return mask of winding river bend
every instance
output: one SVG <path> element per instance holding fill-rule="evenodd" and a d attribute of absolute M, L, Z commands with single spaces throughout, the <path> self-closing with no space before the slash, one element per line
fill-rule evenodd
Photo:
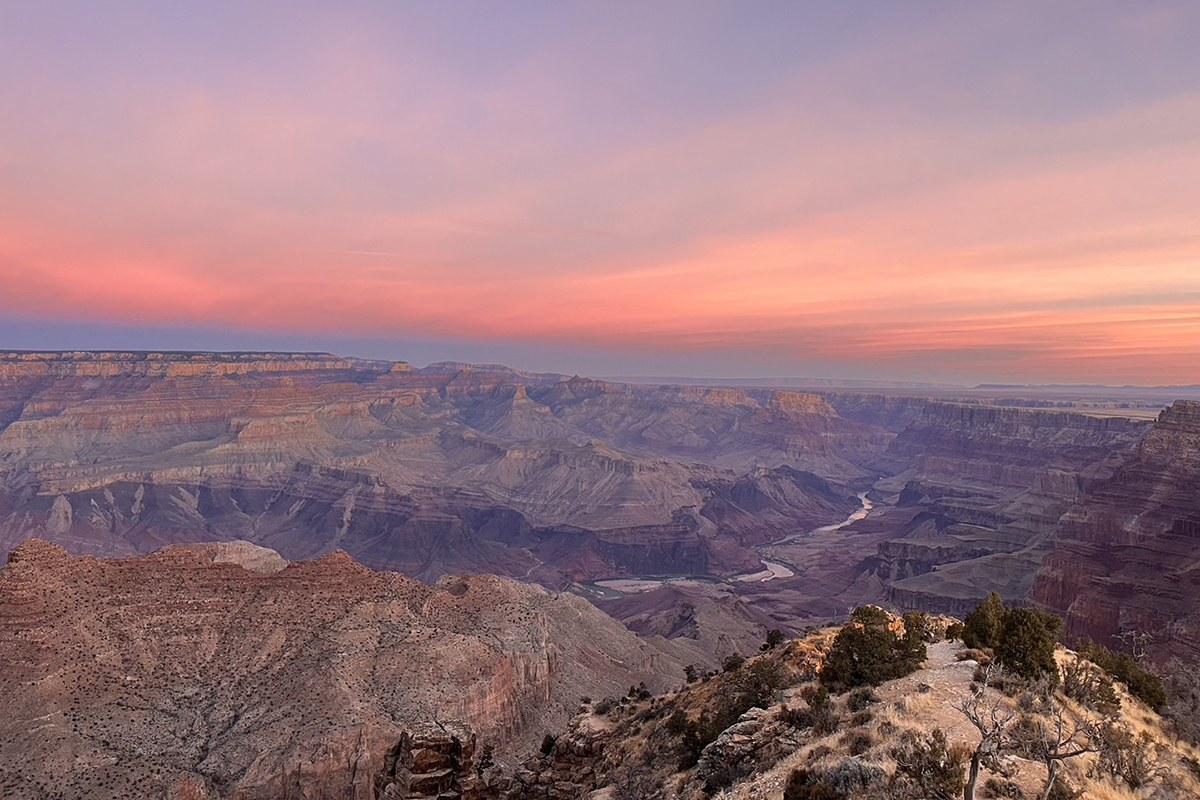
<path fill-rule="evenodd" d="M 586 582 L 581 585 L 589 592 L 609 598 L 652 590 L 666 584 L 690 584 L 704 583 L 713 584 L 738 582 L 747 583 L 762 582 L 794 576 L 794 571 L 787 565 L 763 559 L 764 569 L 758 572 L 730 577 L 725 579 L 713 576 L 641 576 Z M 865 491 L 858 494 L 861 506 L 842 521 L 817 528 L 811 531 L 793 534 L 761 546 L 756 551 L 824 533 L 836 531 L 868 516 L 874 506 Z"/>
<path fill-rule="evenodd" d="M 861 506 L 844 520 L 817 528 L 807 533 L 794 534 L 764 545 L 756 550 L 774 546 L 784 544 L 814 535 L 840 530 L 868 516 L 874 504 L 869 500 L 865 491 L 858 494 Z M 743 582 L 763 582 L 779 578 L 791 577 L 795 574 L 791 568 L 786 565 L 763 559 L 765 570 L 755 573 L 738 576 L 732 579 Z"/>

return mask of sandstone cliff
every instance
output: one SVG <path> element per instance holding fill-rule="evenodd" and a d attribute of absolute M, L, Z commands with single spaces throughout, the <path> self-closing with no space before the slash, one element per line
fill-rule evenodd
<path fill-rule="evenodd" d="M 1180 401 L 1163 411 L 1130 460 L 1109 478 L 1096 483 L 1061 520 L 1055 538 L 1056 550 L 1045 559 L 1035 587 L 1034 599 L 1066 616 L 1069 635 L 1086 636 L 1111 645 L 1113 634 L 1134 630 L 1155 635 L 1157 656 L 1178 655 L 1192 661 L 1200 659 L 1200 453 L 1200 401 Z"/>

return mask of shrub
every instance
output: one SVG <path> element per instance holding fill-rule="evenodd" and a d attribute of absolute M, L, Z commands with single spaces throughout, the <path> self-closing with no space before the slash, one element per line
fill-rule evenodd
<path fill-rule="evenodd" d="M 1166 664 L 1166 692 L 1168 699 L 1170 719 L 1175 730 L 1179 736 L 1194 744 L 1200 744 L 1200 665 L 1187 663 L 1178 658 L 1173 658 Z"/>
<path fill-rule="evenodd" d="M 848 722 L 850 727 L 863 727 L 869 724 L 874 718 L 874 714 L 869 710 L 863 710 L 865 711 L 858 712 L 851 716 Z"/>
<path fill-rule="evenodd" d="M 494 757 L 494 744 L 488 743 L 483 746 L 480 758 L 476 763 L 476 774 L 480 777 L 495 764 Z"/>
<path fill-rule="evenodd" d="M 904 614 L 902 618 L 907 635 L 914 636 L 916 641 L 925 642 L 935 641 L 934 631 L 929 618 L 925 613 L 915 611 Z"/>
<path fill-rule="evenodd" d="M 942 730 L 936 729 L 925 737 L 907 731 L 899 745 L 892 749 L 891 754 L 896 763 L 896 770 L 892 780 L 892 787 L 898 796 L 906 798 L 952 798 L 961 796 L 966 782 L 964 755 L 949 748 L 945 734 Z"/>
<path fill-rule="evenodd" d="M 868 751 L 875 743 L 874 737 L 867 731 L 859 729 L 848 731 L 841 736 L 839 740 L 839 745 L 853 756 L 858 756 Z"/>
<path fill-rule="evenodd" d="M 781 709 L 780 719 L 798 730 L 811 728 L 815 736 L 824 736 L 836 729 L 838 721 L 828 690 L 824 687 L 806 686 L 801 690 L 801 696 L 806 702 L 807 708 L 792 708 L 785 706 Z"/>
<path fill-rule="evenodd" d="M 867 627 L 876 626 L 885 626 L 890 624 L 891 618 L 889 614 L 881 608 L 877 606 L 863 606 L 855 609 L 851 614 L 851 622 Z"/>
<path fill-rule="evenodd" d="M 682 736 L 688 728 L 689 721 L 686 713 L 681 709 L 677 709 L 668 719 L 664 725 L 667 732 L 674 736 Z"/>
<path fill-rule="evenodd" d="M 740 655 L 735 653 L 726 657 L 722 664 L 722 668 L 724 672 L 734 672 L 741 668 L 744 664 L 746 659 Z"/>
<path fill-rule="evenodd" d="M 886 625 L 891 620 L 882 610 L 875 607 L 862 607 L 853 613 L 854 622 L 842 628 L 838 634 L 820 672 L 821 682 L 841 692 L 858 686 L 875 685 L 909 674 L 917 669 L 926 657 L 922 626 L 916 622 L 900 637 Z"/>
<path fill-rule="evenodd" d="M 861 711 L 870 705 L 879 702 L 878 696 L 869 687 L 862 687 L 849 693 L 846 700 L 847 709 L 853 712 Z"/>
<path fill-rule="evenodd" d="M 968 648 L 994 648 L 999 641 L 1002 632 L 1006 610 L 1003 600 L 997 592 L 991 592 L 964 621 L 962 640 Z"/>
<path fill-rule="evenodd" d="M 617 702 L 613 697 L 608 697 L 598 702 L 597 702 L 593 709 L 596 714 L 601 715 L 606 715 L 617 706 Z"/>
<path fill-rule="evenodd" d="M 686 682 L 690 684 L 698 680 L 699 676 L 696 665 L 690 664 L 684 668 L 685 674 Z"/>
<path fill-rule="evenodd" d="M 1079 657 L 1063 666 L 1063 690 L 1068 697 L 1103 714 L 1111 716 L 1120 711 L 1120 700 L 1117 694 L 1112 679 L 1103 671 Z"/>
<path fill-rule="evenodd" d="M 724 679 L 727 683 L 724 691 L 716 696 L 717 700 L 711 714 L 702 714 L 698 720 L 686 723 L 681 739 L 681 770 L 689 768 L 695 764 L 704 748 L 753 706 L 766 707 L 784 681 L 782 670 L 775 661 L 760 659 L 746 669 L 736 669 Z"/>
<path fill-rule="evenodd" d="M 784 642 L 785 637 L 782 631 L 777 629 L 773 629 L 767 633 L 765 642 L 759 649 L 766 651 L 774 649 Z"/>
<path fill-rule="evenodd" d="M 784 800 L 842 800 L 842 794 L 831 787 L 824 785 L 808 769 L 794 769 L 790 775 L 784 791 Z"/>
<path fill-rule="evenodd" d="M 991 798 L 1012 798 L 1019 800 L 1024 798 L 1024 794 L 1019 785 L 1013 781 L 991 777 L 984 783 L 984 788 L 983 796 Z"/>
<path fill-rule="evenodd" d="M 1035 680 L 1042 676 L 1051 676 L 1055 683 L 1058 679 L 1058 667 L 1053 655 L 1062 624 L 1059 618 L 1042 610 L 1024 609 L 1011 609 L 1005 616 L 1001 636 L 995 647 L 996 659 L 1007 669 L 1024 679 Z"/>
<path fill-rule="evenodd" d="M 964 635 L 965 629 L 965 625 L 961 622 L 954 622 L 947 626 L 945 633 L 945 639 L 953 641 L 961 641 Z"/>
<path fill-rule="evenodd" d="M 1132 695 L 1156 711 L 1163 709 L 1166 704 L 1166 696 L 1162 681 L 1159 677 L 1141 668 L 1133 657 L 1126 653 L 1116 653 L 1101 645 L 1085 640 L 1079 647 L 1079 654 L 1091 661 L 1115 678 L 1123 682 Z"/>
<path fill-rule="evenodd" d="M 739 761 L 734 763 L 723 764 L 707 774 L 703 785 L 705 793 L 709 795 L 715 794 L 751 773 L 753 769 L 753 764 L 746 761 Z M 639 800 L 647 795 L 641 794 Z"/>
<path fill-rule="evenodd" d="M 1098 732 L 1099 753 L 1095 766 L 1096 771 L 1124 781 L 1131 789 L 1137 790 L 1150 782 L 1158 768 L 1158 749 L 1148 732 L 1136 736 L 1128 726 L 1110 723 L 1101 727 Z"/>
<path fill-rule="evenodd" d="M 747 669 L 741 670 L 734 680 L 734 688 L 745 707 L 743 711 L 755 706 L 765 708 L 770 704 L 776 692 L 787 683 L 781 667 L 775 660 L 758 659 Z"/>
<path fill-rule="evenodd" d="M 828 771 L 820 779 L 820 783 L 830 787 L 845 797 L 860 797 L 864 790 L 883 783 L 886 776 L 885 770 L 877 766 L 867 764 L 857 758 L 851 757 L 844 760 Z"/>
<path fill-rule="evenodd" d="M 1047 800 L 1080 800 L 1084 795 L 1084 790 L 1073 788 L 1069 781 L 1060 774 L 1051 787 Z"/>

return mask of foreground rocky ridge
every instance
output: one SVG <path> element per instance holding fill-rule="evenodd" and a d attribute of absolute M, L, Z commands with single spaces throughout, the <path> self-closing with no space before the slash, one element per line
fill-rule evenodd
<path fill-rule="evenodd" d="M 1045 761 L 1020 741 L 1022 716 L 1053 726 L 1056 712 L 1074 736 L 1065 751 L 1126 743 L 1145 760 L 1138 767 L 1113 762 L 1114 751 L 1088 752 L 1057 767 L 1064 783 L 1086 798 L 1183 800 L 1200 794 L 1200 749 L 1179 739 L 1170 725 L 1117 684 L 1114 697 L 1120 709 L 1102 714 L 1061 694 L 1011 683 L 1003 691 L 979 683 L 981 651 L 965 650 L 960 642 L 940 641 L 929 644 L 926 662 L 911 675 L 845 694 L 824 696 L 816 680 L 837 631 L 828 629 L 777 648 L 742 665 L 660 697 L 601 702 L 585 709 L 543 755 L 530 757 L 513 776 L 500 772 L 487 776 L 493 796 L 547 800 L 570 798 L 668 800 L 787 800 L 792 797 L 912 800 L 962 796 L 967 764 L 982 738 L 963 707 L 1008 726 L 1006 744 L 982 763 L 975 797 L 1041 798 L 1049 774 Z M 924 787 L 901 769 L 904 747 L 932 741 L 935 730 L 943 734 L 942 766 L 954 757 L 960 765 L 956 783 Z M 723 711 L 750 685 L 766 676 L 777 690 L 734 719 L 723 720 Z M 795 771 L 809 775 L 808 792 L 784 794 Z M 1079 661 L 1076 653 L 1060 647 L 1054 657 L 1065 668 Z M 702 736 L 703 747 L 696 751 L 695 733 L 710 727 L 713 720 L 723 721 Z"/>
<path fill-rule="evenodd" d="M 75 558 L 56 546 L 34 539 L 14 549 L 0 575 L 0 689 L 5 704 L 0 726 L 0 795 L 33 798 L 262 798 L 297 797 L 360 798 L 420 796 L 375 793 L 388 785 L 407 786 L 412 774 L 447 776 L 423 763 L 441 751 L 428 730 L 456 722 L 499 750 L 525 747 L 545 730 L 561 727 L 584 695 L 614 694 L 642 681 L 660 690 L 683 680 L 683 665 L 706 657 L 680 643 L 639 638 L 582 599 L 490 576 L 446 577 L 432 587 L 393 573 L 372 572 L 339 551 L 314 562 L 285 564 L 276 554 L 246 543 L 173 546 L 148 556 L 126 559 Z M 432 751 L 404 766 L 414 747 Z"/>

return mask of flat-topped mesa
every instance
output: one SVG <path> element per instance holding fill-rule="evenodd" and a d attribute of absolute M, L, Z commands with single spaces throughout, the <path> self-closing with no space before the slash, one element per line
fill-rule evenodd
<path fill-rule="evenodd" d="M 767 401 L 766 405 L 768 409 L 786 414 L 816 414 L 824 416 L 837 417 L 837 413 L 825 398 L 818 395 L 787 391 L 774 391 Z"/>
<path fill-rule="evenodd" d="M 1121 417 L 1097 417 L 1073 411 L 989 406 L 931 401 L 927 401 L 918 421 L 934 425 L 950 425 L 967 428 L 987 428 L 995 431 L 1016 432 L 1044 428 L 1054 430 L 1071 429 L 1103 432 L 1140 431 L 1149 424 L 1144 421 Z"/>
<path fill-rule="evenodd" d="M 76 377 L 93 378 L 137 377 L 166 378 L 322 371 L 357 371 L 374 373 L 411 372 L 411 366 L 406 363 L 341 357 L 326 353 L 124 351 L 54 351 L 40 352 L 9 351 L 0 353 L 0 378 L 15 379 L 37 377 L 70 378 Z"/>

